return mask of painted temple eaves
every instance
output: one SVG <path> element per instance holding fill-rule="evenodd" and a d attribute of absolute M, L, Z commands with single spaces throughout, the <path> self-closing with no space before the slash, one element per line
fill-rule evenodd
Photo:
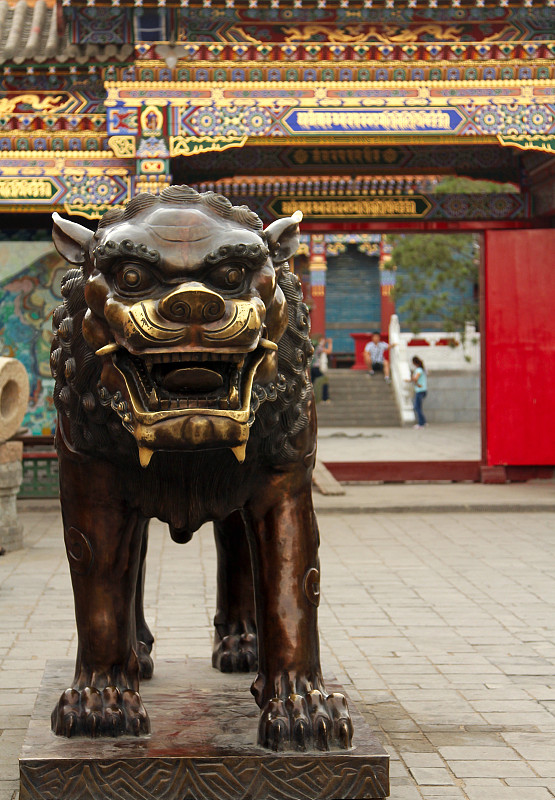
<path fill-rule="evenodd" d="M 427 218 L 523 218 L 531 213 L 530 185 L 522 175 L 549 170 L 555 139 L 555 3 L 530 0 L 313 0 L 186 0 L 158 2 L 17 0 L 16 4 L 2 0 L 0 7 L 0 150 L 0 205 L 6 211 L 50 211 L 55 208 L 95 218 L 144 189 L 157 191 L 176 178 L 200 185 L 214 160 L 225 164 L 224 175 L 260 174 L 254 195 L 242 189 L 240 179 L 230 183 L 232 196 L 257 198 L 267 218 L 285 213 L 283 202 L 270 203 L 274 185 L 287 166 L 307 181 L 294 190 L 316 214 L 318 193 L 305 191 L 312 173 L 326 175 L 328 195 L 344 173 L 352 186 L 336 208 L 359 209 L 359 216 L 383 216 L 385 209 Z M 417 191 L 423 202 L 398 200 L 404 193 L 377 188 L 374 194 L 365 187 L 380 175 L 416 174 L 415 148 L 426 154 L 425 175 L 449 173 L 448 152 L 453 143 L 474 154 L 471 166 L 495 151 L 506 152 L 501 179 L 521 185 L 521 190 L 464 204 Z M 358 199 L 367 197 L 396 196 L 387 204 Z M 277 154 L 264 166 L 265 151 Z M 304 163 L 292 163 L 292 153 L 298 153 Z M 290 182 L 280 198 L 294 191 Z"/>

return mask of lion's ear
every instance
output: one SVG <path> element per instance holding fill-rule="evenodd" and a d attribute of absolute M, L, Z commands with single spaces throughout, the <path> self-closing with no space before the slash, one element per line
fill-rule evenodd
<path fill-rule="evenodd" d="M 302 212 L 297 211 L 290 217 L 278 220 L 272 223 L 264 230 L 269 244 L 274 263 L 278 265 L 290 259 L 296 252 L 300 243 L 300 237 L 299 224 L 302 219 Z"/>
<path fill-rule="evenodd" d="M 58 253 L 70 263 L 77 265 L 83 265 L 87 261 L 89 245 L 93 235 L 93 232 L 83 226 L 68 220 L 63 219 L 58 213 L 54 212 L 52 216 L 53 218 L 53 241 Z"/>

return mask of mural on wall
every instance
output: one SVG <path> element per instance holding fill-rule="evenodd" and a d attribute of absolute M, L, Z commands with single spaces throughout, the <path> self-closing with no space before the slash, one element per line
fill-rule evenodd
<path fill-rule="evenodd" d="M 53 249 L 52 243 L 46 242 L 12 241 L 0 243 L 0 342 L 2 355 L 18 358 L 26 367 L 30 382 L 30 403 L 23 424 L 30 434 L 39 435 L 53 434 L 55 425 L 55 411 L 52 400 L 53 381 L 50 376 L 49 357 L 51 338 L 51 318 L 53 310 L 61 302 L 60 281 L 68 266 Z"/>

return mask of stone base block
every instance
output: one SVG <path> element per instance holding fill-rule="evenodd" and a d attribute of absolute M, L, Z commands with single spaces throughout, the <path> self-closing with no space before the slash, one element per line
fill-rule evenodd
<path fill-rule="evenodd" d="M 17 522 L 11 525 L 5 525 L 0 522 L 0 547 L 6 552 L 11 552 L 23 548 L 23 526 L 21 523 Z"/>
<path fill-rule="evenodd" d="M 115 739 L 59 738 L 50 731 L 50 714 L 61 693 L 69 684 L 73 672 L 69 662 L 48 662 L 20 759 L 21 800 L 141 800 L 348 800 L 367 800 L 386 797 L 389 791 L 389 757 L 372 733 L 353 703 L 349 701 L 355 732 L 353 747 L 350 751 L 272 753 L 256 745 L 259 711 L 249 691 L 252 675 L 224 675 L 212 669 L 206 660 L 193 659 L 186 661 L 158 661 L 153 680 L 142 682 L 141 693 L 150 716 L 152 734 L 138 738 L 126 736 Z M 326 688 L 335 691 L 343 691 L 331 681 Z"/>
<path fill-rule="evenodd" d="M 20 549 L 23 545 L 23 528 L 17 517 L 16 502 L 17 495 L 22 481 L 22 466 L 21 462 L 23 445 L 19 442 L 8 442 L 0 445 L 0 547 L 8 551 Z"/>

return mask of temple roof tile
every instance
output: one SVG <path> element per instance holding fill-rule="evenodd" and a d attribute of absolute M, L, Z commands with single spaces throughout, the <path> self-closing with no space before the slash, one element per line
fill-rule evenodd
<path fill-rule="evenodd" d="M 60 64 L 71 62 L 79 64 L 94 62 L 123 62 L 134 56 L 134 46 L 130 43 L 121 45 L 88 43 L 81 45 L 71 44 L 68 34 L 68 25 L 57 12 L 57 7 L 47 0 L 19 0 L 14 4 L 1 0 L 0 5 L 0 64 L 24 65 L 28 63 L 40 65 L 45 63 Z"/>

